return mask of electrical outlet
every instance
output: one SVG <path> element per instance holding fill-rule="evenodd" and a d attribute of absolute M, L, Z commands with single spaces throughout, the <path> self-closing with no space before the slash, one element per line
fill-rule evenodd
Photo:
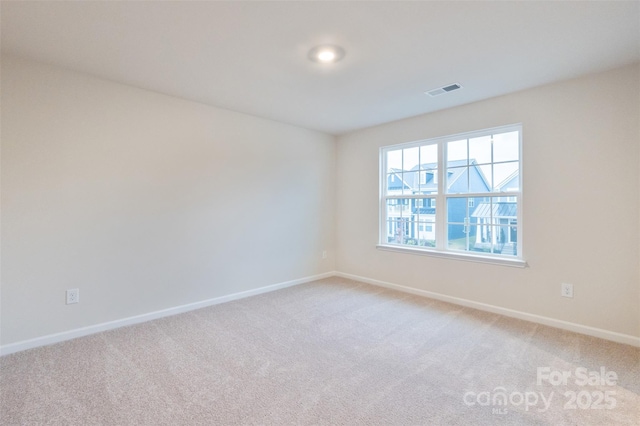
<path fill-rule="evenodd" d="M 325 259 L 327 258 L 327 252 L 326 250 L 322 252 L 322 258 Z"/>
<path fill-rule="evenodd" d="M 66 304 L 72 304 L 79 303 L 79 289 L 70 289 L 66 290 Z"/>
<path fill-rule="evenodd" d="M 561 286 L 561 296 L 569 298 L 573 298 L 573 285 L 568 283 L 562 283 Z"/>

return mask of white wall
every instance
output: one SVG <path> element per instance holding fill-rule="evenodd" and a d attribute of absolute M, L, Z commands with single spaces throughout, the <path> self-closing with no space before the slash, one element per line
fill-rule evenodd
<path fill-rule="evenodd" d="M 2 225 L 2 265 L 0 341 L 4 345 L 334 270 L 640 337 L 640 146 L 640 67 L 632 66 L 359 131 L 338 138 L 337 150 L 332 136 L 158 94 L 15 58 L 2 57 Z M 524 249 L 530 268 L 520 269 L 375 250 L 378 228 L 378 148 L 382 146 L 519 122 L 524 125 Z M 81 304 L 65 306 L 64 289 L 76 287 L 81 289 Z M 575 285 L 574 300 L 559 297 L 560 281 Z M 334 251 L 333 233 L 337 235 L 338 256 Z M 329 250 L 329 259 L 321 259 L 321 250 Z"/>
<path fill-rule="evenodd" d="M 136 315 L 334 270 L 333 234 L 335 155 L 335 139 L 328 135 L 162 95 L 15 58 L 2 57 L 2 233 L 1 344 L 6 344 Z M 65 288 L 80 288 L 81 303 L 67 306 L 64 302 Z M 329 250 L 329 259 L 321 259 L 322 249 Z"/>
<path fill-rule="evenodd" d="M 524 312 L 634 336 L 640 336 L 639 215 L 640 73 L 638 65 L 546 86 L 359 131 L 338 137 L 337 168 L 337 271 Z M 522 269 L 376 250 L 378 231 L 378 147 L 521 122 L 523 126 L 524 254 L 530 267 Z M 560 282 L 573 283 L 575 298 L 569 299 L 560 297 Z"/>

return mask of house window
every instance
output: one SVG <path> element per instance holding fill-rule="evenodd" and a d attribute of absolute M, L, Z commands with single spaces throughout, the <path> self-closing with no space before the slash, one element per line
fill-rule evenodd
<path fill-rule="evenodd" d="M 522 200 L 521 169 L 521 125 L 514 125 L 381 148 L 381 218 L 379 247 L 393 249 L 411 248 L 411 253 L 420 250 L 427 254 L 462 256 L 486 259 L 497 259 L 498 263 L 522 264 L 522 222 L 520 205 Z M 402 191 L 390 187 L 388 176 L 393 173 L 398 175 L 405 184 Z M 399 220 L 405 227 L 389 226 Z M 404 206 L 401 210 L 391 208 L 397 203 Z"/>

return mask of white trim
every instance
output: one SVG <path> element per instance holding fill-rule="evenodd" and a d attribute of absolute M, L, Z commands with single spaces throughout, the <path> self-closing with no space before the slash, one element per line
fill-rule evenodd
<path fill-rule="evenodd" d="M 363 282 L 373 285 L 442 301 L 458 305 L 498 314 L 531 322 L 603 339 L 636 347 L 640 347 L 640 337 L 630 335 L 588 326 L 515 310 L 456 297 L 414 288 L 341 272 L 335 272 L 336 276 Z"/>
<path fill-rule="evenodd" d="M 446 211 L 444 209 L 447 203 L 446 202 L 445 194 L 448 183 L 448 171 L 446 165 L 447 146 L 444 144 L 437 144 L 438 148 L 438 184 L 436 198 L 436 206 L 439 205 L 439 209 L 445 213 L 445 214 L 440 213 L 439 215 L 436 209 L 435 216 L 436 225 L 435 232 L 435 243 L 437 250 L 444 250 L 447 236 L 446 217 Z M 385 245 L 388 241 L 384 241 Z"/>
<path fill-rule="evenodd" d="M 524 221 L 523 217 L 524 207 L 523 171 L 524 165 L 523 156 L 524 158 L 523 149 L 523 136 L 524 126 L 520 123 L 519 130 L 519 171 L 518 169 L 519 177 L 519 190 L 516 195 L 518 197 L 517 200 L 517 255 L 524 260 L 526 254 L 524 248 L 523 242 L 524 240 L 525 228 L 523 225 Z"/>
<path fill-rule="evenodd" d="M 460 252 L 449 250 L 445 251 L 441 251 L 437 249 L 419 248 L 403 245 L 377 244 L 376 248 L 381 250 L 420 255 L 459 260 L 480 263 L 491 264 L 522 268 L 529 266 L 524 259 L 501 257 L 497 255 L 489 256 L 478 255 L 460 251 Z"/>
<path fill-rule="evenodd" d="M 608 340 L 633 346 L 640 347 L 640 337 L 615 332 L 506 308 L 442 294 L 391 283 L 337 271 L 333 271 L 267 286 L 255 289 L 153 312 L 149 313 L 85 327 L 0 346 L 0 355 L 6 355 L 30 349 L 57 343 L 101 332 L 186 312 L 214 305 L 257 295 L 329 277 L 336 276 L 355 280 L 381 287 L 388 288 L 407 293 L 430 298 L 523 320 Z"/>
<path fill-rule="evenodd" d="M 278 290 L 297 285 L 329 277 L 336 276 L 334 271 L 315 275 L 245 291 L 192 303 L 107 322 L 84 327 L 17 342 L 0 346 L 0 356 L 6 355 L 34 348 L 53 344 L 97 333 L 122 327 L 141 323 L 219 304 Z"/>

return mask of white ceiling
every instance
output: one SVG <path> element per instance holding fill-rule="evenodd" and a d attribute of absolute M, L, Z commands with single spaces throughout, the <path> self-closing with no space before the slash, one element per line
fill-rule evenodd
<path fill-rule="evenodd" d="M 186 2 L 5 2 L 1 4 L 1 51 L 58 65 L 127 84 L 333 134 L 340 133 L 492 97 L 522 89 L 640 61 L 640 2 L 426 2 L 238 2 Z M 308 61 L 307 50 L 320 43 L 338 44 L 346 49 L 345 59 L 331 67 Z M 432 99 L 422 92 L 455 82 L 462 84 L 464 89 Z"/>

